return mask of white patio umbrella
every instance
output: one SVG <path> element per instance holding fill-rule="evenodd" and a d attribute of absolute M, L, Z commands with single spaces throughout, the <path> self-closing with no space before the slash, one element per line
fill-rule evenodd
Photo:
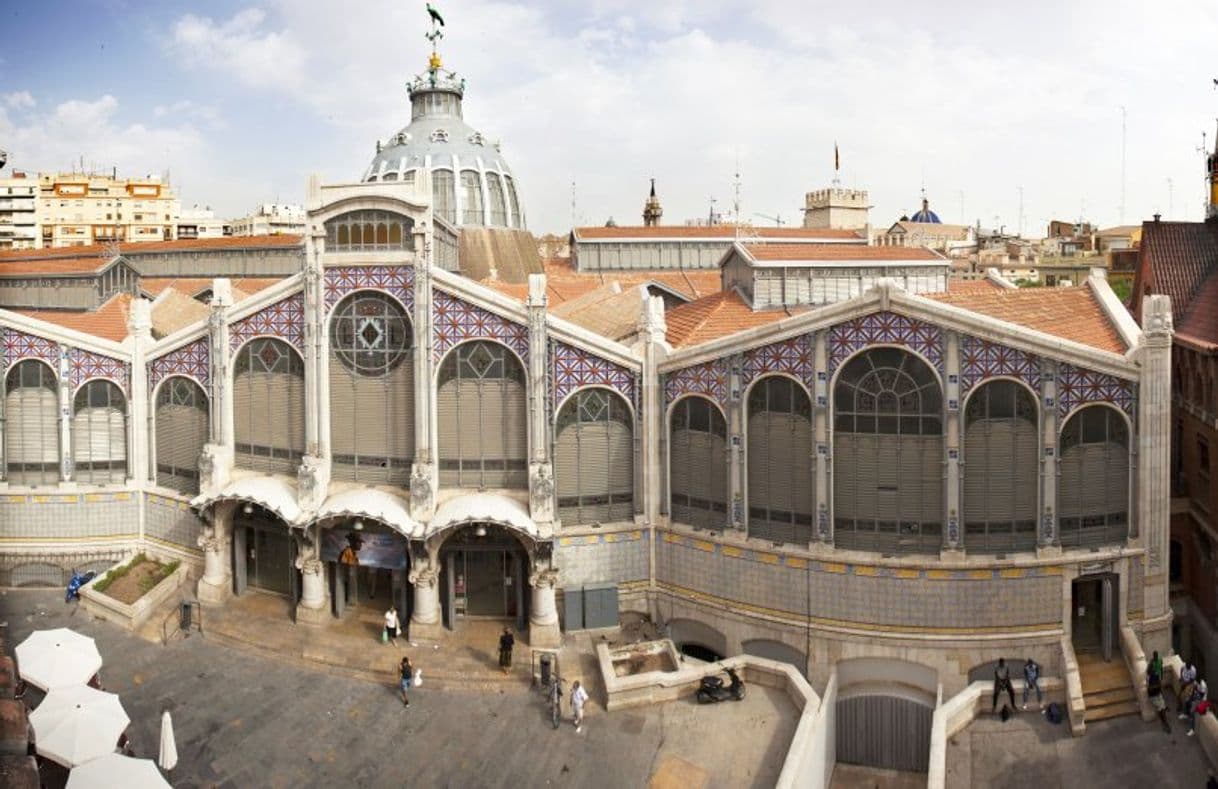
<path fill-rule="evenodd" d="M 118 740 L 130 721 L 117 695 L 79 685 L 74 687 L 53 689 L 29 717 L 35 732 L 37 753 L 67 767 L 71 768 L 115 751 Z"/>
<path fill-rule="evenodd" d="M 15 652 L 22 679 L 46 691 L 77 685 L 84 685 L 102 667 L 102 659 L 93 639 L 66 628 L 36 631 L 17 646 Z"/>
<path fill-rule="evenodd" d="M 170 712 L 166 710 L 162 714 L 160 745 L 159 753 L 157 761 L 161 768 L 170 771 L 177 765 L 178 756 Z"/>
<path fill-rule="evenodd" d="M 67 789 L 163 789 L 172 786 L 162 776 L 153 761 L 149 759 L 137 759 L 117 753 L 110 753 L 71 769 L 66 785 Z"/>

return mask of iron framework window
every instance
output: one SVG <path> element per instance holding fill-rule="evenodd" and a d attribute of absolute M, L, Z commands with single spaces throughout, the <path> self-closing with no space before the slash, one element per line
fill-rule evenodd
<path fill-rule="evenodd" d="M 716 405 L 704 397 L 694 396 L 680 400 L 674 407 L 671 417 L 669 456 L 672 520 L 698 527 L 722 530 L 728 525 L 728 501 L 730 496 L 728 476 L 727 429 L 723 414 Z"/>
<path fill-rule="evenodd" d="M 18 485 L 54 485 L 60 480 L 60 445 L 58 381 L 50 366 L 40 361 L 28 359 L 18 363 L 7 373 L 4 420 L 5 477 L 10 483 Z"/>
<path fill-rule="evenodd" d="M 435 214 L 451 224 L 456 224 L 455 188 L 454 175 L 451 170 L 432 170 L 432 176 L 433 210 Z"/>
<path fill-rule="evenodd" d="M 505 227 L 507 223 L 506 203 L 503 185 L 499 174 L 492 172 L 486 173 L 490 206 L 490 223 L 494 226 Z"/>
<path fill-rule="evenodd" d="M 127 475 L 127 408 L 126 399 L 119 387 L 110 381 L 97 379 L 87 382 L 78 389 L 74 399 L 71 431 L 74 467 L 73 478 L 78 482 L 101 485 L 124 482 Z"/>
<path fill-rule="evenodd" d="M 1076 411 L 1063 426 L 1059 443 L 1058 512 L 1060 542 L 1065 547 L 1086 547 L 1123 542 L 1128 537 L 1129 465 L 1129 430 L 1121 413 L 1106 405 L 1090 405 Z"/>
<path fill-rule="evenodd" d="M 505 347 L 495 342 L 475 341 L 456 346 L 445 358 L 438 373 L 437 406 L 439 430 L 440 484 L 481 488 L 526 488 L 528 481 L 527 448 L 527 402 L 524 371 L 516 357 Z"/>
<path fill-rule="evenodd" d="M 793 380 L 780 376 L 769 376 L 755 383 L 749 393 L 747 405 L 747 469 L 749 514 L 748 535 L 782 543 L 810 543 L 813 536 L 813 484 L 811 402 L 805 390 Z"/>
<path fill-rule="evenodd" d="M 1037 543 L 1037 523 L 1039 463 L 1039 420 L 1035 398 L 1025 387 L 1011 380 L 994 380 L 981 385 L 970 397 L 965 410 L 963 500 L 966 549 L 971 552 L 996 553 L 1034 550 Z"/>
<path fill-rule="evenodd" d="M 413 453 L 414 386 L 412 357 L 413 337 L 412 327 L 401 304 L 383 293 L 360 292 L 350 296 L 338 305 L 331 320 L 330 337 L 330 395 L 332 474 L 335 479 L 354 481 L 405 484 L 409 482 Z"/>
<path fill-rule="evenodd" d="M 271 472 L 294 474 L 305 450 L 305 423 L 304 372 L 303 361 L 296 351 L 284 341 L 273 338 L 255 338 L 239 349 L 234 362 L 234 415 L 236 464 L 240 467 Z"/>
<path fill-rule="evenodd" d="M 327 236 L 326 249 L 333 252 L 413 250 L 413 221 L 410 217 L 386 211 L 360 210 L 343 214 L 330 220 L 325 223 Z"/>
<path fill-rule="evenodd" d="M 198 460 L 209 435 L 209 403 L 203 389 L 191 379 L 179 376 L 173 376 L 165 380 L 158 389 L 155 407 L 155 434 L 154 457 L 157 485 L 184 493 L 199 493 L 199 475 Z"/>
<path fill-rule="evenodd" d="M 579 391 L 564 402 L 556 420 L 554 465 L 558 500 L 558 515 L 564 522 L 574 524 L 631 520 L 633 513 L 634 449 L 632 417 L 626 402 L 617 394 L 606 389 L 592 388 Z"/>
<path fill-rule="evenodd" d="M 511 226 L 515 228 L 524 228 L 524 222 L 521 214 L 514 181 L 511 177 L 504 175 L 509 208 L 511 215 Z"/>
<path fill-rule="evenodd" d="M 878 347 L 855 356 L 841 369 L 834 391 L 834 454 L 833 458 L 835 543 L 842 548 L 877 551 L 887 554 L 937 553 L 941 548 L 943 511 L 942 393 L 932 370 L 917 357 L 898 348 Z"/>
<path fill-rule="evenodd" d="M 462 195 L 463 216 L 462 223 L 466 225 L 484 225 L 484 220 L 482 200 L 481 184 L 478 172 L 473 170 L 462 170 L 460 176 Z"/>

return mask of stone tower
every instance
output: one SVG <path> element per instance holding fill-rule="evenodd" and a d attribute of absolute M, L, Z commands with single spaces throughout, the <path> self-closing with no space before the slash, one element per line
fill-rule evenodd
<path fill-rule="evenodd" d="M 659 226 L 662 213 L 662 208 L 655 189 L 655 179 L 651 178 L 651 184 L 650 193 L 643 210 L 643 225 L 647 227 Z"/>
<path fill-rule="evenodd" d="M 803 226 L 807 228 L 821 228 L 851 230 L 863 230 L 869 225 L 869 213 L 868 192 L 864 190 L 849 189 L 834 186 L 806 193 Z"/>

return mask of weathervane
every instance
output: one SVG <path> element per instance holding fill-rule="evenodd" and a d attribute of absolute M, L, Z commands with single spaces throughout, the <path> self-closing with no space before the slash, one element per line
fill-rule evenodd
<path fill-rule="evenodd" d="M 434 56 L 436 55 L 436 42 L 443 37 L 443 32 L 440 28 L 444 27 L 445 23 L 443 18 L 437 9 L 429 3 L 425 5 L 431 22 L 431 31 L 425 34 L 425 38 L 431 42 Z"/>

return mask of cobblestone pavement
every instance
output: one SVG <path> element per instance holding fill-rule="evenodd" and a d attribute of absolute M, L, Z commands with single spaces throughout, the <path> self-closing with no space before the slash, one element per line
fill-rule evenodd
<path fill-rule="evenodd" d="M 448 787 L 645 787 L 654 776 L 660 786 L 770 787 L 776 779 L 794 729 L 795 711 L 783 693 L 753 685 L 745 702 L 704 707 L 685 700 L 639 710 L 605 713 L 596 707 L 588 716 L 582 733 L 577 734 L 569 721 L 553 731 L 544 702 L 523 680 L 471 690 L 427 686 L 427 663 L 437 658 L 425 651 L 414 659 L 424 670 L 424 686 L 414 691 L 409 709 L 402 706 L 392 685 L 315 671 L 294 661 L 277 660 L 219 645 L 198 634 L 162 647 L 140 639 L 108 623 L 92 620 L 80 606 L 63 604 L 62 592 L 18 590 L 0 594 L 0 621 L 7 621 L 7 637 L 16 645 L 33 630 L 67 626 L 96 638 L 105 663 L 101 674 L 106 688 L 119 694 L 132 720 L 131 735 L 138 756 L 156 757 L 161 709 L 172 711 L 181 761 L 171 777 L 177 787 L 368 787 L 391 786 Z"/>

